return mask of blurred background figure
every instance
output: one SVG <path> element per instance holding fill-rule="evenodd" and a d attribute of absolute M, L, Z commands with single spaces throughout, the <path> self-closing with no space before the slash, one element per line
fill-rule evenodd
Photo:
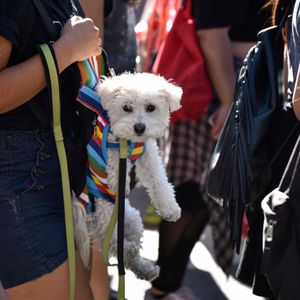
<path fill-rule="evenodd" d="M 138 23 L 135 28 L 137 43 L 138 44 L 137 69 L 140 72 L 151 72 L 154 60 L 156 57 L 158 51 L 167 34 L 170 30 L 174 20 L 176 13 L 181 5 L 182 0 L 169 0 L 165 1 L 161 0 L 149 0 L 145 2 L 145 3 L 141 17 Z"/>
<path fill-rule="evenodd" d="M 109 55 L 109 62 L 111 67 L 115 70 L 116 74 L 119 74 L 126 71 L 135 71 L 136 65 L 136 57 L 137 53 L 136 40 L 134 28 L 136 23 L 135 9 L 139 6 L 140 0 L 105 0 L 104 37 L 104 48 Z"/>

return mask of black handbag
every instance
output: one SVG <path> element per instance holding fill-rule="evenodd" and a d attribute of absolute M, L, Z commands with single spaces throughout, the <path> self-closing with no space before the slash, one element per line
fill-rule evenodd
<path fill-rule="evenodd" d="M 263 245 L 264 250 L 262 259 L 261 272 L 265 274 L 268 280 L 269 284 L 276 299 L 300 300 L 300 287 L 299 283 L 300 273 L 300 204 L 299 200 L 300 192 L 300 187 L 298 183 L 300 172 L 300 136 L 299 136 L 288 164 L 278 188 L 277 188 L 267 195 L 262 202 L 262 207 L 264 214 L 264 226 Z"/>
<path fill-rule="evenodd" d="M 287 13 L 280 25 L 267 28 L 258 33 L 258 42 L 249 52 L 243 63 L 236 85 L 233 104 L 212 157 L 208 178 L 208 194 L 221 205 L 228 210 L 229 221 L 231 228 L 231 237 L 237 252 L 239 252 L 241 236 L 242 221 L 245 208 L 256 204 L 267 194 L 272 177 L 272 165 L 286 145 L 298 123 L 291 110 L 286 110 L 281 92 L 279 88 L 283 79 L 283 42 L 281 31 L 286 19 Z M 279 148 L 272 149 L 273 138 L 281 140 Z M 282 124 L 283 118 L 289 121 Z M 287 114 L 293 117 L 286 117 Z"/>

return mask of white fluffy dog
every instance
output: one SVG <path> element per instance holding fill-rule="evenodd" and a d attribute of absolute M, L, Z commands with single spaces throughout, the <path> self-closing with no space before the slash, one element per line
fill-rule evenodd
<path fill-rule="evenodd" d="M 101 98 L 101 102 L 109 118 L 111 130 L 108 140 L 114 141 L 120 137 L 133 142 L 144 142 L 146 146 L 144 154 L 136 160 L 136 174 L 141 183 L 146 189 L 153 205 L 156 209 L 158 214 L 168 221 L 176 221 L 180 217 L 181 211 L 175 199 L 173 187 L 168 181 L 162 161 L 159 155 L 156 139 L 162 136 L 169 123 L 170 113 L 180 108 L 180 101 L 182 93 L 182 89 L 167 81 L 162 77 L 147 73 L 124 74 L 104 79 L 96 89 Z M 141 240 L 143 233 L 143 224 L 139 213 L 135 208 L 131 207 L 127 199 L 125 205 L 124 262 L 126 268 L 132 270 L 139 279 L 152 280 L 159 275 L 159 267 L 152 262 L 140 256 Z M 86 223 L 92 224 L 87 230 L 94 234 L 101 244 L 113 211 L 114 204 L 104 199 L 97 198 L 95 202 L 96 212 L 93 216 L 94 220 Z M 83 239 L 82 232 L 87 236 L 79 216 L 81 203 L 74 201 L 76 244 L 87 265 L 89 251 L 88 253 L 89 241 Z M 117 190 L 119 158 L 119 151 L 108 148 L 108 160 L 106 169 L 108 187 L 113 191 Z M 115 231 L 110 246 L 110 256 L 117 257 L 117 236 Z M 129 193 L 129 173 L 132 163 L 127 159 L 126 195 Z"/>

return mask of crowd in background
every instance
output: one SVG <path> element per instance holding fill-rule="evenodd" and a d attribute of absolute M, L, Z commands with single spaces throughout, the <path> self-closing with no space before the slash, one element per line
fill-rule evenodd
<path fill-rule="evenodd" d="M 152 282 L 152 286 L 145 294 L 145 300 L 164 299 L 197 299 L 191 294 L 182 294 L 181 287 L 191 252 L 207 225 L 212 227 L 214 246 L 214 255 L 218 264 L 228 276 L 232 271 L 234 251 L 231 242 L 231 233 L 226 210 L 208 196 L 206 187 L 208 170 L 214 149 L 233 102 L 236 83 L 240 69 L 248 52 L 257 42 L 257 32 L 271 25 L 271 8 L 265 0 L 192 0 L 192 13 L 195 23 L 195 32 L 199 48 L 204 58 L 205 66 L 212 88 L 212 94 L 209 105 L 203 114 L 196 120 L 181 119 L 171 123 L 163 139 L 159 143 L 169 179 L 175 188 L 176 198 L 182 210 L 182 216 L 177 222 L 171 223 L 156 217 L 159 234 L 158 264 L 160 268 L 160 275 Z M 132 72 L 152 72 L 157 55 L 171 28 L 177 13 L 188 1 L 174 0 L 81 0 L 87 16 L 93 19 L 95 24 L 100 30 L 100 36 L 103 41 L 101 46 L 106 51 L 110 65 L 117 74 L 127 71 Z M 237 278 L 247 285 L 252 286 L 255 294 L 271 299 L 276 299 L 272 293 L 266 278 L 259 268 L 261 254 L 250 244 L 243 254 Z M 300 1 L 272 1 L 280 6 L 277 10 L 287 8 L 289 2 L 295 3 L 294 14 L 288 21 L 289 33 L 287 41 L 292 75 L 288 78 L 290 83 L 295 83 L 298 72 L 300 42 L 298 34 L 300 23 L 298 16 Z M 94 251 L 90 279 L 79 278 L 82 283 L 89 281 L 94 299 L 104 300 L 111 298 L 107 270 L 98 251 Z M 4 121 L 0 121 L 0 130 L 10 130 L 11 123 L 20 118 L 26 121 L 29 113 L 26 109 L 17 109 L 14 114 L 6 112 L 14 109 L 25 102 L 21 101 L 4 111 Z M 14 50 L 10 59 L 0 63 L 0 76 L 10 76 L 5 71 L 6 67 L 15 65 L 31 56 L 30 51 L 23 56 L 18 56 L 19 46 L 15 50 L 0 40 L 0 58 L 5 47 Z M 13 35 L 15 23 L 9 23 L 2 15 L 0 10 L 0 36 L 12 41 L 13 45 L 21 42 L 18 34 Z M 68 0 L 47 0 L 51 5 L 59 3 L 57 10 L 69 4 Z M 95 47 L 86 45 L 86 49 L 78 50 L 77 58 L 81 59 L 84 52 L 95 55 L 89 48 Z M 1 280 L 5 288 L 15 287 L 14 282 Z M 36 91 L 41 90 L 42 83 L 33 92 L 29 91 L 25 98 L 32 98 Z M 13 300 L 23 296 L 19 290 L 10 294 Z M 289 96 L 292 100 L 294 86 L 289 84 Z M 8 299 L 2 290 L 0 300 Z M 32 124 L 30 129 L 35 128 L 36 124 Z M 23 129 L 18 127 L 13 126 L 15 130 Z M 82 295 L 83 299 L 92 299 Z M 87 43 L 83 38 L 80 43 Z M 135 180 L 133 171 L 131 178 Z M 155 217 L 155 212 L 149 210 Z"/>

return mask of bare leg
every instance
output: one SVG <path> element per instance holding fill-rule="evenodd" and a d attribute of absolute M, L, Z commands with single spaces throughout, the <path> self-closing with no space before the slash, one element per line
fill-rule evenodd
<path fill-rule="evenodd" d="M 69 279 L 68 262 L 66 261 L 60 266 L 52 272 L 41 277 L 37 279 L 13 288 L 7 289 L 6 291 L 10 300 L 54 300 L 65 300 L 69 299 Z M 88 274 L 83 265 L 81 260 L 76 253 L 76 293 L 75 300 L 94 300 L 89 284 L 89 278 Z"/>
<path fill-rule="evenodd" d="M 93 294 L 95 300 L 108 300 L 109 296 L 109 275 L 108 277 L 107 267 L 104 263 L 102 257 L 102 253 L 98 250 L 94 248 L 92 250 L 92 258 L 91 271 L 90 284 Z"/>

